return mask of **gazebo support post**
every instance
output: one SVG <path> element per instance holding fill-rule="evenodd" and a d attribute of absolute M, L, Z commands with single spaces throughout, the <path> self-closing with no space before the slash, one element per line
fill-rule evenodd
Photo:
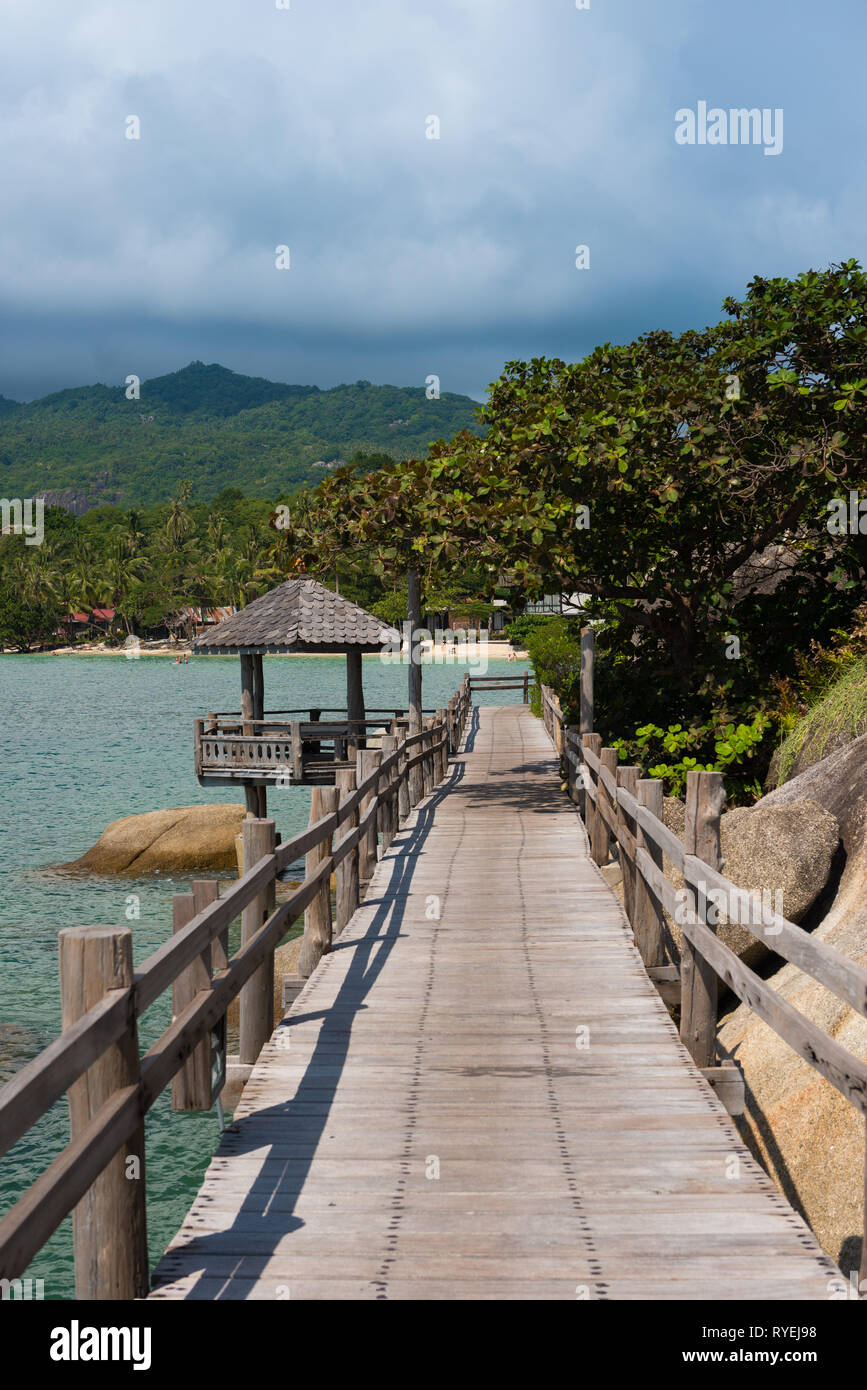
<path fill-rule="evenodd" d="M 347 672 L 347 719 L 365 721 L 365 707 L 362 680 L 362 654 L 360 649 L 348 649 L 346 654 Z M 365 746 L 363 723 L 357 731 L 352 731 L 356 750 Z"/>
<path fill-rule="evenodd" d="M 253 719 L 259 721 L 264 720 L 264 678 L 262 653 L 252 654 L 253 674 Z M 267 818 L 267 787 L 263 784 L 257 786 L 255 790 L 257 797 L 257 809 L 255 814 L 261 819 Z M 254 727 L 255 733 L 261 733 L 261 728 Z"/>
<path fill-rule="evenodd" d="M 243 651 L 240 655 L 241 671 L 241 701 L 242 735 L 250 738 L 254 732 L 252 720 L 256 718 L 256 657 Z M 259 787 L 252 782 L 244 782 L 244 787 L 247 816 L 261 818 Z"/>

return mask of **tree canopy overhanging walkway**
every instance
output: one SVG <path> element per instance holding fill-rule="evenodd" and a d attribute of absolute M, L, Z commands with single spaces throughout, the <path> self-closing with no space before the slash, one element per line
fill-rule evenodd
<path fill-rule="evenodd" d="M 622 908 L 589 855 L 586 832 L 572 804 L 557 793 L 558 763 L 543 725 L 523 706 L 476 707 L 460 753 L 443 781 L 408 817 L 377 866 L 364 900 L 263 1050 L 192 1208 L 155 1273 L 153 1298 L 255 1299 L 312 1298 L 826 1299 L 839 1271 L 743 1145 L 724 1107 L 688 1053 L 643 965 Z"/>

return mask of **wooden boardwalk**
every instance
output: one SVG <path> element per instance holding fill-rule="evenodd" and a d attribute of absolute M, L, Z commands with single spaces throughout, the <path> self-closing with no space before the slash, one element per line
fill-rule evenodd
<path fill-rule="evenodd" d="M 643 967 L 620 906 L 590 858 L 581 819 L 557 789 L 557 763 L 542 724 L 523 706 L 475 708 L 464 746 L 446 780 L 408 819 L 378 866 L 364 902 L 263 1050 L 235 1116 L 238 1132 L 225 1134 L 193 1207 L 156 1271 L 152 1298 L 249 1299 L 319 1298 L 534 1299 L 827 1299 L 836 1267 L 739 1140 L 732 1122 L 690 1058 Z"/>

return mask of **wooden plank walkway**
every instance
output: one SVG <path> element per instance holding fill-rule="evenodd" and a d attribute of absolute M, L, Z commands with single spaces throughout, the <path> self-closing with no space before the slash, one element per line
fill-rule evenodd
<path fill-rule="evenodd" d="M 246 1299 L 316 1298 L 539 1299 L 826 1299 L 836 1267 L 739 1140 L 730 1119 L 693 1064 L 643 968 L 619 904 L 590 858 L 580 817 L 557 789 L 556 761 L 542 725 L 522 706 L 476 708 L 463 750 L 443 785 L 411 815 L 377 869 L 365 901 L 264 1049 L 236 1113 L 238 1132 L 226 1134 L 183 1226 L 156 1270 L 153 1298 Z"/>

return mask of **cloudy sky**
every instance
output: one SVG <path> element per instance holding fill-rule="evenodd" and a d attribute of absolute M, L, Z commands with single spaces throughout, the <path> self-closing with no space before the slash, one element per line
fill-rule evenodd
<path fill-rule="evenodd" d="M 741 293 L 752 275 L 790 274 L 867 252 L 867 110 L 864 99 L 865 0 L 592 0 L 587 10 L 568 0 L 390 0 L 277 0 L 0 0 L 0 324 L 0 394 L 24 400 L 64 386 L 156 375 L 198 359 L 283 381 L 328 385 L 359 379 L 419 386 L 434 372 L 443 388 L 481 397 L 506 360 L 540 354 L 576 359 L 602 340 L 624 341 L 652 327 L 698 327 L 718 319 L 723 296 Z M 783 109 L 785 146 L 776 158 L 757 146 L 677 144 L 675 112 L 709 106 Z M 576 246 L 590 246 L 590 270 L 576 269 Z M 277 246 L 289 246 L 289 270 L 275 266 Z"/>

